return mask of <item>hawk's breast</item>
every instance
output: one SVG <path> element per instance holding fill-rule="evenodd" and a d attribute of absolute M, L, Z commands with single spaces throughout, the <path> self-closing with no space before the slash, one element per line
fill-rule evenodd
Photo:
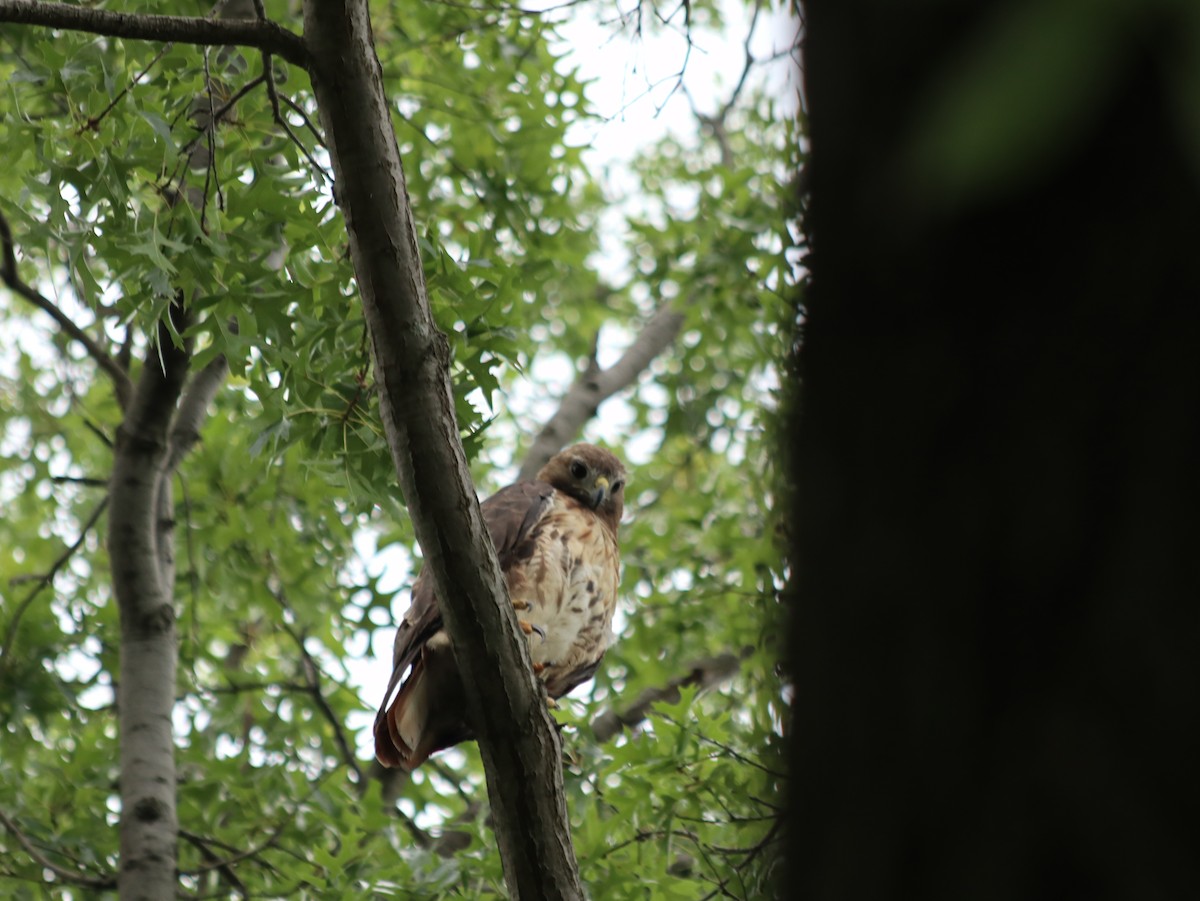
<path fill-rule="evenodd" d="M 517 615 L 545 633 L 545 639 L 535 632 L 529 639 L 533 663 L 546 665 L 543 678 L 552 697 L 560 695 L 579 682 L 571 676 L 594 666 L 608 645 L 619 580 L 619 550 L 614 536 L 592 511 L 559 493 L 530 536 L 533 551 L 508 571 L 509 590 L 514 601 L 524 601 L 530 607 Z"/>

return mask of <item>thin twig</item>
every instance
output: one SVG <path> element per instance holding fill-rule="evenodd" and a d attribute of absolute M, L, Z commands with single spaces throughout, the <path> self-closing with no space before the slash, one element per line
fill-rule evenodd
<path fill-rule="evenodd" d="M 400 820 L 420 848 L 425 849 L 430 848 L 433 843 L 433 837 L 419 826 L 415 821 L 401 810 L 398 806 L 393 804 L 390 808 L 390 812 Z"/>
<path fill-rule="evenodd" d="M 313 136 L 318 145 L 322 147 L 326 147 L 324 136 L 299 104 L 289 96 L 284 94 L 279 96 L 283 102 L 299 116 L 307 129 Z"/>
<path fill-rule="evenodd" d="M 53 562 L 49 570 L 40 576 L 37 583 L 17 606 L 9 622 L 3 644 L 0 648 L 0 660 L 7 661 L 21 618 L 38 594 L 51 583 L 59 571 L 71 558 L 83 544 L 88 533 L 98 520 L 106 508 L 109 499 L 107 494 L 96 507 L 81 528 L 78 538 Z"/>
<path fill-rule="evenodd" d="M 662 829 L 660 830 L 640 830 L 631 837 L 608 848 L 598 858 L 602 859 L 632 844 L 641 843 L 655 839 L 669 836 L 683 838 L 699 844 L 700 840 L 696 834 L 687 830 Z"/>
<path fill-rule="evenodd" d="M 476 805 L 476 800 L 461 787 L 462 780 L 447 767 L 443 761 L 435 758 L 427 761 L 424 765 L 433 770 L 452 787 L 466 806 L 470 808 Z"/>
<path fill-rule="evenodd" d="M 715 117 L 723 122 L 737 101 L 745 85 L 748 76 L 756 61 L 751 50 L 751 44 L 764 0 L 756 0 L 749 27 L 743 43 L 744 63 L 739 79 L 730 96 Z"/>
<path fill-rule="evenodd" d="M 685 5 L 684 35 L 686 46 L 684 57 L 679 71 L 677 80 L 661 103 L 655 108 L 655 119 L 660 115 L 676 92 L 682 87 L 687 68 L 694 45 L 690 30 L 690 5 Z"/>
<path fill-rule="evenodd" d="M 365 777 L 360 765 L 347 739 L 341 722 L 326 700 L 321 689 L 320 678 L 322 671 L 305 646 L 304 637 L 283 620 L 280 624 L 285 632 L 292 638 L 302 656 L 302 664 L 301 669 L 308 687 L 307 691 L 320 712 L 333 728 L 335 740 L 341 753 L 342 758 L 355 775 L 356 784 L 363 784 Z M 268 587 L 268 591 L 286 614 L 295 618 L 295 614 L 290 605 L 283 590 L 273 559 L 269 555 L 268 559 L 277 585 Z"/>
<path fill-rule="evenodd" d="M 562 3 L 542 9 L 503 4 L 487 5 L 457 2 L 453 0 L 431 0 L 433 4 L 476 12 L 505 12 L 525 16 L 543 16 L 574 7 L 590 0 L 566 0 Z"/>
<path fill-rule="evenodd" d="M 114 445 L 113 440 L 103 429 L 100 425 L 94 422 L 85 416 L 82 420 L 84 427 L 93 433 L 107 448 L 112 449 Z"/>
<path fill-rule="evenodd" d="M 295 822 L 296 814 L 321 787 L 334 770 L 328 770 L 321 773 L 309 783 L 309 789 L 302 798 L 298 799 L 290 812 L 282 817 L 270 835 L 256 846 L 246 850 L 238 850 L 235 846 L 211 837 L 198 835 L 183 829 L 179 829 L 179 834 L 193 844 L 200 843 L 208 844 L 232 852 L 231 856 L 212 862 L 194 870 L 179 870 L 182 875 L 199 875 L 216 870 L 221 870 L 241 861 L 252 857 L 259 858 L 260 863 L 274 874 L 280 870 L 268 860 L 260 856 L 265 850 L 273 849 L 311 866 L 311 861 L 285 846 L 278 846 L 278 840 L 287 825 Z"/>
<path fill-rule="evenodd" d="M 267 91 L 275 121 L 282 127 L 289 138 L 297 147 L 308 162 L 328 183 L 332 184 L 333 178 L 331 174 L 317 162 L 308 149 L 294 132 L 284 116 L 280 107 L 280 101 L 274 78 L 271 57 L 269 53 L 262 53 L 263 71 L 266 83 Z"/>
<path fill-rule="evenodd" d="M 89 118 L 79 130 L 85 129 L 96 130 L 102 121 L 117 105 L 149 72 L 173 47 L 173 43 L 168 42 L 163 45 L 159 51 L 143 70 L 139 73 L 113 97 L 107 106 L 98 114 Z"/>
<path fill-rule="evenodd" d="M 216 111 L 213 99 L 213 82 L 210 69 L 210 57 L 209 48 L 205 47 L 203 55 L 203 65 L 205 85 L 205 97 L 208 108 L 208 118 L 211 125 L 204 131 L 207 147 L 207 154 L 204 185 L 201 196 L 200 209 L 200 230 L 207 234 L 206 219 L 210 184 L 215 186 L 219 211 L 224 211 L 225 207 L 224 198 L 216 161 L 217 152 L 215 138 Z"/>
<path fill-rule="evenodd" d="M 686 732 L 690 732 L 703 742 L 713 745 L 740 762 L 756 768 L 772 777 L 786 779 L 786 774 L 773 770 L 726 745 L 707 736 L 697 730 L 691 730 L 684 724 L 679 722 L 667 714 L 659 713 L 659 717 L 665 721 L 674 725 Z"/>
<path fill-rule="evenodd" d="M 718 846 L 709 846 L 711 850 L 724 855 L 744 854 L 745 858 L 737 864 L 733 865 L 734 874 L 741 880 L 743 871 L 760 855 L 765 848 L 779 840 L 777 834 L 782 824 L 782 818 L 777 818 L 761 840 L 750 848 L 740 849 L 722 848 Z M 700 901 L 707 901 L 719 894 L 723 894 L 731 896 L 725 888 L 728 881 L 728 877 L 719 880 L 718 887 L 700 899 Z M 743 894 L 746 889 L 743 883 Z"/>
<path fill-rule="evenodd" d="M 108 484 L 107 480 L 88 477 L 79 477 L 73 476 L 62 475 L 51 477 L 51 481 L 55 483 L 65 483 L 78 484 L 90 487 L 106 487 Z"/>

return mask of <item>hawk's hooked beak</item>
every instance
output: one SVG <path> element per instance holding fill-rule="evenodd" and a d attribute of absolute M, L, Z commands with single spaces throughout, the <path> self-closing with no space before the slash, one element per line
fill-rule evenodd
<path fill-rule="evenodd" d="M 594 492 L 592 498 L 592 508 L 596 509 L 602 504 L 609 492 L 610 483 L 606 477 L 598 477 L 594 483 Z"/>

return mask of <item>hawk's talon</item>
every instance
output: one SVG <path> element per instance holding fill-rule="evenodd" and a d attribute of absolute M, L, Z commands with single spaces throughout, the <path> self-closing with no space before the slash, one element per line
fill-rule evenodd
<path fill-rule="evenodd" d="M 534 662 L 533 665 L 533 671 L 536 675 L 540 675 L 546 668 L 547 664 L 543 663 L 538 663 Z"/>
<path fill-rule="evenodd" d="M 530 604 L 524 600 L 518 599 L 512 600 L 512 605 L 517 611 L 525 610 L 530 608 Z"/>
<path fill-rule="evenodd" d="M 546 639 L 546 632 L 542 627 L 532 624 L 524 620 L 518 619 L 518 624 L 524 634 L 529 635 L 537 633 L 544 643 Z"/>

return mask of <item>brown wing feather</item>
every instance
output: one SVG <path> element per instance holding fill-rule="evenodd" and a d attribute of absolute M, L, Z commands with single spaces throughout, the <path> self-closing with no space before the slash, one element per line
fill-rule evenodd
<path fill-rule="evenodd" d="M 414 583 L 411 603 L 398 629 L 393 648 L 393 670 L 374 724 L 377 758 L 387 766 L 416 765 L 420 760 L 410 761 L 410 752 L 401 751 L 394 733 L 398 707 L 402 706 L 405 693 L 418 677 L 418 658 L 427 642 L 442 629 L 443 621 L 431 580 L 423 570 Z M 481 503 L 481 511 L 498 556 L 502 571 L 507 572 L 516 561 L 529 556 L 532 550 L 530 537 L 539 521 L 551 504 L 554 488 L 546 483 L 525 481 L 508 486 Z M 401 682 L 411 665 L 414 669 L 408 681 Z"/>

